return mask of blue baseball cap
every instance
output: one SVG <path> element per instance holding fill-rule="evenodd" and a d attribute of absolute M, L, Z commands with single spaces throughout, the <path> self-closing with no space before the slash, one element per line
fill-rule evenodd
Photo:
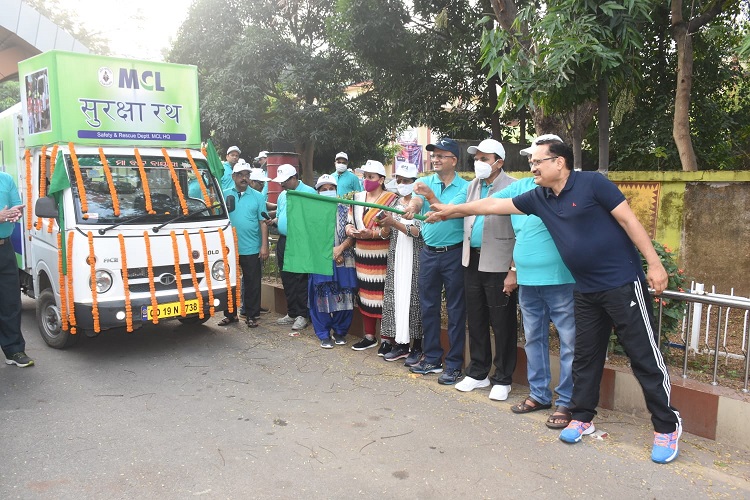
<path fill-rule="evenodd" d="M 429 144 L 425 147 L 427 151 L 432 151 L 436 149 L 447 151 L 451 153 L 458 159 L 460 155 L 460 150 L 459 145 L 453 138 L 444 137 L 437 141 L 433 144 Z"/>

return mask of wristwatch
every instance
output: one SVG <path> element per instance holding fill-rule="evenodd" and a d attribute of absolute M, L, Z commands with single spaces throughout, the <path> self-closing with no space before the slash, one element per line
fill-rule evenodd
<path fill-rule="evenodd" d="M 516 272 L 516 267 L 512 266 L 509 268 L 509 272 L 510 271 Z"/>

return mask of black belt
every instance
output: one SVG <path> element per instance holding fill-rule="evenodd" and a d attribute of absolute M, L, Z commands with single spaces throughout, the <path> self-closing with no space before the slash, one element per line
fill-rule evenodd
<path fill-rule="evenodd" d="M 454 245 L 444 246 L 439 246 L 435 247 L 427 245 L 425 245 L 425 248 L 433 252 L 438 253 L 444 253 L 458 248 L 462 246 L 464 244 L 462 243 L 452 244 Z"/>

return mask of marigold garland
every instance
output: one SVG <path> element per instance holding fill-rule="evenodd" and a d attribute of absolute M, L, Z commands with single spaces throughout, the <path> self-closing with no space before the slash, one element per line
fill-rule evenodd
<path fill-rule="evenodd" d="M 73 238 L 75 233 L 72 231 L 67 234 L 67 281 L 69 321 L 71 329 L 71 333 L 75 334 L 77 330 L 76 328 L 77 324 L 75 313 L 74 291 L 73 286 Z"/>
<path fill-rule="evenodd" d="M 81 208 L 84 220 L 87 218 L 88 206 L 85 187 L 83 181 L 79 162 L 74 149 L 74 145 L 71 141 L 69 144 L 69 151 L 73 165 L 77 184 L 79 197 L 81 201 Z"/>
<path fill-rule="evenodd" d="M 97 334 L 101 331 L 98 307 L 98 297 L 96 283 L 96 259 L 94 251 L 94 241 L 92 231 L 87 232 L 88 237 L 89 255 L 88 261 L 90 266 L 91 278 L 92 309 L 92 313 L 94 324 L 94 330 Z"/>
<path fill-rule="evenodd" d="M 58 144 L 54 144 L 52 152 L 50 158 L 50 165 L 49 178 L 52 179 L 54 172 L 56 163 L 56 159 L 58 151 Z M 47 232 L 51 234 L 53 226 L 54 219 L 49 217 L 48 222 Z M 44 187 L 46 197 L 46 182 L 41 183 Z"/>
<path fill-rule="evenodd" d="M 236 302 L 238 311 L 242 305 L 241 302 L 241 269 L 239 263 L 239 253 L 238 238 L 236 229 L 233 225 L 232 229 L 234 244 L 235 252 L 236 278 L 235 292 L 236 294 Z"/>
<path fill-rule="evenodd" d="M 184 215 L 188 215 L 188 210 L 185 198 L 176 172 L 172 164 L 172 162 L 167 152 L 166 148 L 162 148 L 161 150 L 166 162 L 169 169 L 180 204 Z"/>
<path fill-rule="evenodd" d="M 61 300 L 60 307 L 60 312 L 62 324 L 62 330 L 64 331 L 68 330 L 67 304 L 66 281 L 66 277 L 63 273 L 63 256 L 62 233 L 58 232 L 57 236 L 58 254 L 58 272 L 60 288 L 60 296 Z"/>
<path fill-rule="evenodd" d="M 204 319 L 203 304 L 203 299 L 202 294 L 200 291 L 194 262 L 192 258 L 192 246 L 189 234 L 187 230 L 183 230 L 183 234 L 185 238 L 187 247 L 188 260 L 190 268 L 193 285 L 196 293 L 196 298 L 198 302 L 199 312 L 199 317 Z"/>
<path fill-rule="evenodd" d="M 232 294 L 232 286 L 230 276 L 230 271 L 228 259 L 228 249 L 226 245 L 224 232 L 222 228 L 218 228 L 218 230 L 222 252 L 227 292 L 227 311 L 230 313 L 234 312 L 234 300 Z"/>
<path fill-rule="evenodd" d="M 146 250 L 147 264 L 147 269 L 148 275 L 152 309 L 153 313 L 152 321 L 154 324 L 158 324 L 158 303 L 156 297 L 154 275 L 151 252 L 150 240 L 148 230 L 143 232 Z"/>
<path fill-rule="evenodd" d="M 46 182 L 46 150 L 47 146 L 45 145 L 41 148 L 40 165 L 39 188 L 38 190 L 39 194 L 39 198 L 43 198 L 45 196 Z M 37 231 L 42 229 L 42 218 L 38 216 L 34 227 Z"/>
<path fill-rule="evenodd" d="M 206 206 L 211 206 L 211 200 L 208 194 L 207 189 L 199 170 L 192 157 L 190 150 L 185 149 L 185 151 L 193 172 L 199 184 L 200 189 Z"/>
<path fill-rule="evenodd" d="M 170 234 L 172 242 L 172 246 L 174 259 L 174 265 L 176 281 L 180 305 L 180 314 L 183 318 L 186 316 L 185 301 L 182 284 L 182 278 L 180 266 L 180 262 L 179 249 L 175 231 L 171 231 Z"/>
<path fill-rule="evenodd" d="M 116 190 L 111 171 L 106 157 L 103 152 L 103 148 L 100 147 L 98 151 L 108 185 L 109 191 L 112 197 L 113 211 L 115 217 L 119 217 L 120 213 L 119 200 Z"/>
<path fill-rule="evenodd" d="M 205 234 L 203 230 L 199 230 L 201 239 L 204 261 L 204 275 L 206 282 L 208 290 L 209 310 L 209 316 L 213 316 L 215 312 L 213 291 L 212 286 L 211 275 L 208 257 L 207 244 Z"/>
<path fill-rule="evenodd" d="M 134 148 L 134 153 L 139 170 L 139 174 L 141 181 L 141 185 L 143 189 L 144 193 L 145 209 L 147 213 L 151 214 L 155 214 L 155 211 L 153 210 L 150 189 L 144 165 L 138 149 Z"/>
<path fill-rule="evenodd" d="M 127 260 L 124 235 L 118 234 L 119 245 L 120 247 L 121 261 L 122 275 L 124 291 L 126 315 L 126 328 L 127 332 L 133 332 L 132 306 L 130 298 L 129 283 Z"/>
<path fill-rule="evenodd" d="M 26 221 L 26 226 L 27 230 L 31 230 L 33 217 L 32 210 L 32 191 L 31 156 L 31 152 L 27 149 L 25 152 L 25 164 L 26 168 L 25 171 L 26 177 L 25 181 L 26 191 L 26 208 L 27 212 Z"/>

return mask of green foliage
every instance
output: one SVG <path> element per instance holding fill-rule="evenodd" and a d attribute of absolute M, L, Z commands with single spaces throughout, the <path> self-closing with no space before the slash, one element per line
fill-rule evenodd
<path fill-rule="evenodd" d="M 92 53 L 100 55 L 107 55 L 111 52 L 109 46 L 103 32 L 94 30 L 89 27 L 82 24 L 79 17 L 75 15 L 65 3 L 59 0 L 23 0 L 28 4 L 70 34 L 77 40 L 86 46 Z M 106 29 L 109 27 L 102 27 Z"/>
<path fill-rule="evenodd" d="M 20 89 L 18 80 L 10 80 L 5 82 L 0 83 L 0 112 L 4 111 L 20 101 Z"/>

